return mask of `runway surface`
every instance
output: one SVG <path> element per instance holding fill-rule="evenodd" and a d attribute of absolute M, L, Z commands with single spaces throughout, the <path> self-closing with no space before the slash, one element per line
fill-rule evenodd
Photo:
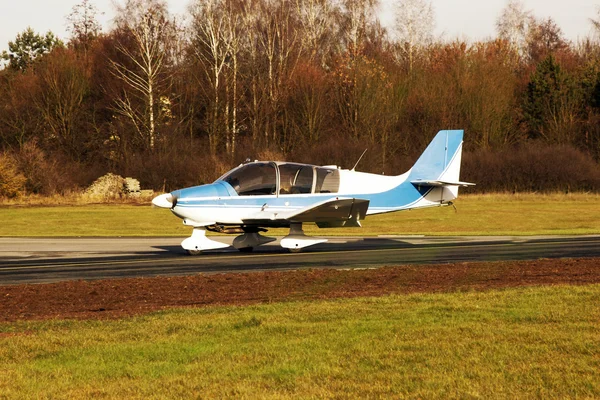
<path fill-rule="evenodd" d="M 497 237 L 452 237 L 391 236 L 387 237 L 330 237 L 328 242 L 307 248 L 303 253 L 292 254 L 278 245 L 278 241 L 255 249 L 255 253 L 241 253 L 232 248 L 214 251 L 197 256 L 188 256 L 180 246 L 181 238 L 62 238 L 58 239 L 0 238 L 0 284 L 40 283 L 66 280 L 119 278 L 128 277 L 186 275 L 201 273 L 235 272 L 265 270 L 283 270 L 309 268 L 367 268 L 391 265 L 424 264 L 476 261 L 525 260 L 544 258 L 563 258 L 600 257 L 600 236 Z M 233 236 L 214 238 L 220 241 L 231 243 Z"/>

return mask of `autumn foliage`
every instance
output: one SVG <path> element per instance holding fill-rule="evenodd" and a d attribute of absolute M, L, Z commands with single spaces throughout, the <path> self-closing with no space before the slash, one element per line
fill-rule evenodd
<path fill-rule="evenodd" d="M 115 26 L 104 34 L 90 20 L 94 9 L 87 0 L 70 19 L 72 38 L 65 44 L 48 35 L 36 38 L 31 31 L 17 38 L 10 49 L 26 46 L 42 46 L 35 59 L 20 59 L 16 52 L 0 72 L 0 196 L 14 196 L 24 193 L 56 194 L 84 187 L 106 172 L 139 178 L 143 187 L 165 190 L 208 182 L 247 158 L 276 157 L 294 161 L 352 167 L 362 152 L 369 149 L 357 169 L 376 173 L 399 174 L 407 170 L 439 129 L 465 129 L 464 180 L 477 182 L 476 191 L 599 191 L 600 178 L 600 43 L 590 39 L 576 44 L 567 41 L 553 20 L 528 21 L 528 35 L 520 42 L 501 29 L 498 38 L 472 43 L 436 40 L 408 43 L 382 28 L 374 16 L 372 0 L 241 1 L 237 0 L 192 1 L 186 30 L 160 0 L 129 0 L 118 12 Z"/>

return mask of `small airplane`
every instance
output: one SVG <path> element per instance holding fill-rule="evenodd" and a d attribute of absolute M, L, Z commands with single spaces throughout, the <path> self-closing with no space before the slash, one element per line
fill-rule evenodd
<path fill-rule="evenodd" d="M 410 170 L 402 175 L 390 176 L 359 172 L 340 168 L 336 166 L 322 166 L 285 162 L 257 161 L 244 163 L 223 175 L 213 183 L 181 189 L 155 197 L 151 202 L 156 206 L 169 209 L 187 225 L 193 228 L 192 235 L 181 243 L 182 247 L 192 255 L 229 246 L 206 236 L 207 231 L 239 235 L 233 241 L 233 246 L 241 251 L 251 251 L 255 247 L 277 240 L 260 234 L 270 228 L 290 228 L 289 234 L 280 240 L 280 245 L 295 253 L 306 247 L 328 241 L 324 239 L 306 236 L 302 228 L 303 223 L 315 223 L 320 227 L 361 227 L 360 221 L 369 215 L 420 208 L 451 205 L 453 200 L 458 197 L 458 188 L 475 184 L 459 181 L 463 139 L 463 130 L 443 130 L 437 134 Z"/>

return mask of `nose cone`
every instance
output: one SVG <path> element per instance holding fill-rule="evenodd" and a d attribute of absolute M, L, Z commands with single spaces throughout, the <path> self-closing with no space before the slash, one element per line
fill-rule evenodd
<path fill-rule="evenodd" d="M 173 200 L 174 198 L 171 193 L 166 193 L 156 197 L 152 200 L 152 204 L 158 207 L 165 208 L 172 208 L 173 206 Z"/>

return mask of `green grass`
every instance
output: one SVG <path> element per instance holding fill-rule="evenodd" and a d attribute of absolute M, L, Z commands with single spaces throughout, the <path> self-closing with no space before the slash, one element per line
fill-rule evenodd
<path fill-rule="evenodd" d="M 223 398 L 375 398 L 379 397 L 448 398 L 592 398 L 600 395 L 600 285 L 508 289 L 497 291 L 395 296 L 315 302 L 295 302 L 247 307 L 214 307 L 165 311 L 135 318 L 111 321 L 53 321 L 0 324 L 0 398 Z"/>
<path fill-rule="evenodd" d="M 319 229 L 313 225 L 305 225 L 305 231 L 311 235 L 396 235 L 413 234 L 436 235 L 537 235 L 560 234 L 600 234 L 600 194 L 559 194 L 547 195 L 525 194 L 509 195 L 500 194 L 496 195 L 463 195 L 456 201 L 457 213 L 450 207 L 406 211 L 370 217 L 363 221 L 363 228 L 329 229 Z M 88 205 L 45 207 L 27 207 L 9 206 L 0 208 L 0 236 L 189 236 L 190 228 L 182 225 L 181 221 L 167 210 L 154 208 L 150 206 L 117 204 L 113 205 Z M 288 231 L 282 229 L 269 231 L 274 235 L 285 235 Z"/>

